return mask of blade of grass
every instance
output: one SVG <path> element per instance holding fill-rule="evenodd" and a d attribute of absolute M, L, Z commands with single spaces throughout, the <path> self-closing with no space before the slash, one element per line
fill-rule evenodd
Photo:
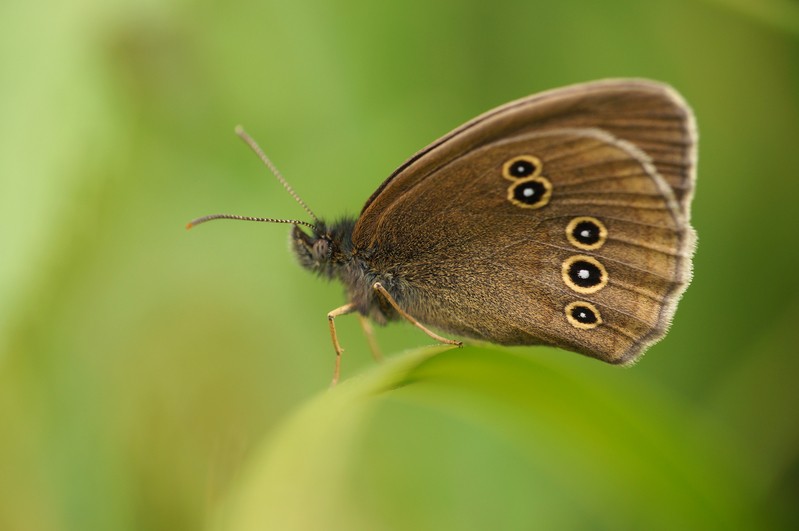
<path fill-rule="evenodd" d="M 444 352 L 441 348 L 410 351 L 320 394 L 289 418 L 257 455 L 237 495 L 231 500 L 227 529 L 385 529 L 387 522 L 373 521 L 377 517 L 359 509 L 360 499 L 350 480 L 355 467 L 369 467 L 369 459 L 392 458 L 379 452 L 363 452 L 362 442 L 382 404 L 403 401 L 467 420 L 478 430 L 494 431 L 508 441 L 542 473 L 533 480 L 562 491 L 566 498 L 561 507 L 573 507 L 586 515 L 586 525 L 611 529 L 756 529 L 747 480 L 734 465 L 714 455 L 715 440 L 706 433 L 693 428 L 692 416 L 678 402 L 660 394 L 632 372 L 602 366 L 586 360 L 568 361 L 548 352 L 542 357 L 518 354 L 504 349 L 470 347 Z"/>

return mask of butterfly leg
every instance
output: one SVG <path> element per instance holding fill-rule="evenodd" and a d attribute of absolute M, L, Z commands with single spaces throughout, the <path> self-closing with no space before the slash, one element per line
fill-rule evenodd
<path fill-rule="evenodd" d="M 351 313 L 355 310 L 355 305 L 351 303 L 345 305 L 333 310 L 328 313 L 328 319 L 331 336 L 336 354 L 334 373 L 331 386 L 335 386 L 339 380 L 340 375 L 341 355 L 343 351 L 338 340 L 334 320 L 337 317 Z"/>
<path fill-rule="evenodd" d="M 374 335 L 373 329 L 367 317 L 364 316 L 359 313 L 358 315 L 360 323 L 372 354 L 373 358 L 378 362 L 382 361 L 382 355 Z"/>
<path fill-rule="evenodd" d="M 406 312 L 402 310 L 394 299 L 382 285 L 382 284 L 378 282 L 373 285 L 373 289 L 382 295 L 400 315 L 412 324 L 427 334 L 428 336 L 441 343 L 453 345 L 462 346 L 462 342 L 460 341 L 445 338 L 428 329 L 418 321 Z"/>

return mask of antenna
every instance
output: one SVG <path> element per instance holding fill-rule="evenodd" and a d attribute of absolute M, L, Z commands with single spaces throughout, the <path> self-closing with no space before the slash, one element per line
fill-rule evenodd
<path fill-rule="evenodd" d="M 309 215 L 318 224 L 319 220 L 315 215 L 299 196 L 291 187 L 276 167 L 259 146 L 246 132 L 240 124 L 235 129 L 236 134 L 251 148 L 270 171 L 278 180 L 286 190 Z M 229 214 L 214 214 L 200 217 L 190 221 L 186 226 L 187 230 L 197 225 L 210 221 L 218 219 L 228 219 L 259 222 L 292 224 L 306 226 L 315 231 L 316 227 L 315 225 L 304 221 L 292 219 L 282 219 L 258 217 Z"/>
<path fill-rule="evenodd" d="M 228 219 L 259 222 L 280 223 L 299 225 L 303 225 L 315 230 L 315 226 L 312 224 L 301 220 L 268 218 L 247 216 L 228 214 L 215 214 L 211 215 L 208 215 L 197 218 L 187 223 L 186 228 L 188 230 L 200 224 L 217 219 Z"/>
<path fill-rule="evenodd" d="M 235 127 L 235 132 L 256 154 L 283 186 L 286 190 L 303 208 L 311 217 L 315 222 L 320 221 L 288 183 L 276 167 L 266 155 L 260 147 L 246 132 L 240 124 Z"/>

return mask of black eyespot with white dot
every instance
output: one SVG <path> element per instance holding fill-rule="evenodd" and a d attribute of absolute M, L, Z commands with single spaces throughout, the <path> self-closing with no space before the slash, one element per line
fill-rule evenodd
<path fill-rule="evenodd" d="M 581 216 L 572 219 L 566 227 L 566 234 L 567 238 L 572 245 L 580 249 L 589 250 L 595 250 L 601 247 L 605 243 L 608 233 L 606 228 L 602 222 L 595 217 Z"/>
<path fill-rule="evenodd" d="M 519 180 L 508 188 L 508 199 L 517 206 L 524 208 L 540 208 L 548 204 L 552 191 L 552 186 L 548 179 L 541 176 Z"/>
<path fill-rule="evenodd" d="M 582 305 L 576 305 L 571 308 L 571 315 L 574 319 L 582 324 L 587 325 L 595 324 L 597 322 L 598 318 L 596 314 L 592 309 L 586 306 Z"/>
<path fill-rule="evenodd" d="M 541 173 L 542 165 L 541 161 L 536 157 L 529 155 L 520 155 L 509 160 L 503 164 L 502 173 L 504 178 L 512 180 L 529 177 L 537 176 Z"/>
<path fill-rule="evenodd" d="M 541 199 L 546 191 L 546 189 L 542 183 L 538 181 L 526 181 L 514 187 L 514 198 L 518 201 L 529 205 L 533 205 L 541 201 Z"/>
<path fill-rule="evenodd" d="M 569 278 L 577 285 L 584 288 L 596 286 L 601 282 L 601 270 L 593 263 L 585 261 L 575 261 L 570 266 L 568 270 Z"/>
<path fill-rule="evenodd" d="M 603 322 L 599 311 L 593 304 L 582 301 L 576 301 L 567 305 L 564 311 L 567 319 L 572 326 L 579 329 L 587 330 L 595 328 Z"/>
<path fill-rule="evenodd" d="M 575 255 L 564 261 L 562 269 L 562 274 L 564 282 L 573 290 L 579 293 L 594 293 L 605 287 L 608 281 L 608 275 L 606 269 L 599 261 L 592 257 L 581 255 Z"/>
<path fill-rule="evenodd" d="M 531 175 L 535 172 L 536 168 L 534 164 L 527 160 L 518 160 L 511 165 L 509 172 L 512 177 L 526 177 Z"/>

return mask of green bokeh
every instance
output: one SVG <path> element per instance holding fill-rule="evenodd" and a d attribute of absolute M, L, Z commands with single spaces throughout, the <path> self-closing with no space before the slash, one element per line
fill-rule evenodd
<path fill-rule="evenodd" d="M 342 304 L 340 287 L 318 281 L 297 267 L 287 249 L 287 227 L 220 222 L 186 233 L 183 224 L 197 215 L 220 212 L 295 218 L 305 215 L 232 134 L 237 122 L 246 125 L 313 210 L 328 217 L 355 213 L 379 183 L 406 157 L 469 118 L 506 101 L 560 85 L 607 77 L 651 77 L 678 87 L 696 111 L 700 134 L 700 165 L 693 220 L 699 234 L 694 281 L 680 306 L 670 335 L 628 371 L 546 348 L 451 351 L 420 367 L 419 382 L 368 400 L 353 432 L 335 439 L 346 467 L 283 475 L 289 492 L 313 480 L 338 491 L 331 522 L 391 529 L 482 528 L 474 513 L 504 528 L 640 528 L 670 506 L 695 516 L 711 505 L 722 517 L 708 516 L 707 526 L 778 529 L 799 527 L 794 501 L 799 498 L 799 347 L 795 233 L 799 227 L 799 6 L 790 0 L 428 1 L 134 2 L 83 0 L 75 2 L 3 2 L 0 10 L 0 530 L 168 530 L 223 527 L 241 499 L 258 494 L 258 456 L 291 437 L 296 408 L 327 388 L 333 363 L 325 313 Z M 560 408 L 535 408 L 523 391 L 492 402 L 491 390 L 503 391 L 502 372 L 528 376 L 531 387 L 553 379 L 574 390 Z M 345 354 L 344 379 L 374 368 L 356 319 L 339 319 Z M 648 441 L 642 452 L 619 452 L 612 462 L 586 466 L 567 457 L 585 449 L 570 438 L 582 436 L 627 448 Z M 427 338 L 400 323 L 377 332 L 382 348 L 390 353 L 427 343 Z M 589 491 L 634 484 L 641 492 L 618 494 L 641 504 L 571 505 Z M 525 424 L 515 408 L 524 406 L 535 422 Z M 680 481 L 696 489 L 697 497 L 679 493 Z M 591 401 L 607 392 L 607 411 Z M 613 454 L 601 445 L 596 460 Z"/>

